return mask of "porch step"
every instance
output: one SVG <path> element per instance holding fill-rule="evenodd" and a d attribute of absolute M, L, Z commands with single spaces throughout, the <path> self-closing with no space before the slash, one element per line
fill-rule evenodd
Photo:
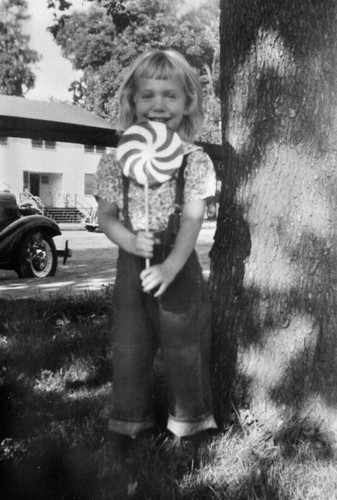
<path fill-rule="evenodd" d="M 75 208 L 65 208 L 67 207 L 59 208 L 45 208 L 44 213 L 45 216 L 49 217 L 54 220 L 58 223 L 77 223 L 81 222 L 83 216 L 81 211 Z"/>

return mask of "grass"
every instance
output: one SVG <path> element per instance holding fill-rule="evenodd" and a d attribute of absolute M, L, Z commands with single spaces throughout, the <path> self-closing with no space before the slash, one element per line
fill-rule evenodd
<path fill-rule="evenodd" d="M 113 377 L 111 339 L 113 308 L 111 289 L 107 288 L 100 294 L 61 297 L 48 301 L 0 301 L 0 399 L 1 403 L 0 422 L 1 498 L 22 500 L 123 500 L 129 498 L 137 500 L 213 499 L 236 500 L 324 500 L 337 498 L 337 477 L 336 456 L 328 438 L 320 429 L 313 427 L 306 421 L 290 420 L 272 434 L 252 419 L 243 418 L 245 410 L 235 408 L 232 424 L 226 432 L 213 438 L 201 448 L 199 469 L 178 477 L 170 468 L 167 458 L 154 439 L 143 440 L 134 449 L 124 468 L 115 462 L 108 447 L 104 446 L 103 441 Z"/>

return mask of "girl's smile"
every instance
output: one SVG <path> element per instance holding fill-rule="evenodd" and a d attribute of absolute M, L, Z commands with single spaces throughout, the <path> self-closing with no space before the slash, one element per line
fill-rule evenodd
<path fill-rule="evenodd" d="M 158 121 L 166 124 L 172 131 L 178 131 L 184 115 L 188 114 L 185 91 L 182 84 L 178 78 L 174 78 L 165 80 L 157 79 L 149 79 L 143 78 L 139 79 L 136 92 L 134 98 L 135 108 L 138 122 L 147 121 Z"/>

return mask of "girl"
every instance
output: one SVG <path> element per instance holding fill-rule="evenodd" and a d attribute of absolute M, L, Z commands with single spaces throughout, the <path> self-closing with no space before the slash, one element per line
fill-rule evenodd
<path fill-rule="evenodd" d="M 95 195 L 98 201 L 98 220 L 101 228 L 109 239 L 119 246 L 119 253 L 115 291 L 113 363 L 114 369 L 113 392 L 113 405 L 108 424 L 108 430 L 116 435 L 134 437 L 155 426 L 154 411 L 151 405 L 151 379 L 154 359 L 157 349 L 161 349 L 168 388 L 169 408 L 167 428 L 174 444 L 185 445 L 189 439 L 195 443 L 203 431 L 216 427 L 213 416 L 209 374 L 209 358 L 211 314 L 209 297 L 194 248 L 204 217 L 205 199 L 215 193 L 215 175 L 213 165 L 207 154 L 192 142 L 203 118 L 201 86 L 196 75 L 185 59 L 174 50 L 144 53 L 133 65 L 120 89 L 120 121 L 123 128 L 145 121 L 159 121 L 178 133 L 184 144 L 184 161 L 177 174 L 168 181 L 149 188 L 149 231 L 144 231 L 144 187 L 125 177 L 113 154 L 102 156 L 95 179 Z M 182 205 L 179 230 L 175 230 L 178 214 L 172 215 L 175 205 Z M 146 258 L 152 259 L 150 267 L 145 269 Z"/>

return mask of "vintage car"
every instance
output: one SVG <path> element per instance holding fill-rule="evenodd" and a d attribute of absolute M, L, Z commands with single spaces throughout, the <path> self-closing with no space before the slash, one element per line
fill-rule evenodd
<path fill-rule="evenodd" d="M 32 204 L 27 203 L 21 206 L 18 206 L 15 195 L 7 191 L 0 191 L 0 269 L 6 269 L 15 270 L 20 278 L 26 278 L 31 277 L 42 278 L 55 275 L 57 269 L 58 257 L 63 255 L 63 263 L 66 263 L 67 258 L 71 256 L 71 251 L 68 247 L 68 242 L 66 242 L 64 250 L 57 250 L 53 237 L 61 235 L 61 231 L 57 223 L 51 219 L 41 214 L 40 210 Z"/>

